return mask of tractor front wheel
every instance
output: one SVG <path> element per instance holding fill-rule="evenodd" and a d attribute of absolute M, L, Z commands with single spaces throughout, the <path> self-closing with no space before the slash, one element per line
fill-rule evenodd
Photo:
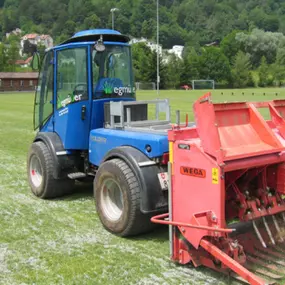
<path fill-rule="evenodd" d="M 28 180 L 33 194 L 38 197 L 44 199 L 59 197 L 71 192 L 72 192 L 74 185 L 74 181 L 68 178 L 64 179 L 54 179 L 53 174 L 54 164 L 52 156 L 49 150 L 43 142 L 39 141 L 33 143 L 30 148 L 27 161 L 27 168 Z"/>
<path fill-rule="evenodd" d="M 138 180 L 134 173 L 124 161 L 120 159 L 112 159 L 112 160 L 104 162 L 99 168 L 94 180 L 94 194 L 96 202 L 96 208 L 101 222 L 106 230 L 116 235 L 123 237 L 140 234 L 148 231 L 154 227 L 150 220 L 151 216 L 141 213 L 140 208 L 140 188 Z"/>

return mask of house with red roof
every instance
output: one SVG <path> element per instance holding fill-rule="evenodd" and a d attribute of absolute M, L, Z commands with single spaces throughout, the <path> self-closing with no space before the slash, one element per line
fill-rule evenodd
<path fill-rule="evenodd" d="M 42 45 L 46 47 L 46 49 L 53 47 L 53 40 L 51 36 L 49 35 L 40 35 L 36 33 L 30 33 L 32 34 L 28 34 L 24 35 L 21 39 L 20 48 L 20 54 L 22 57 L 25 52 L 24 53 L 24 49 L 25 43 L 27 46 L 27 41 L 29 45 L 38 46 L 38 45 Z"/>
<path fill-rule="evenodd" d="M 23 68 L 31 66 L 30 65 L 33 57 L 30 57 L 25 60 L 21 59 L 16 61 L 15 64 Z"/>
<path fill-rule="evenodd" d="M 38 72 L 0 72 L 0 92 L 11 91 L 35 91 L 38 81 Z"/>

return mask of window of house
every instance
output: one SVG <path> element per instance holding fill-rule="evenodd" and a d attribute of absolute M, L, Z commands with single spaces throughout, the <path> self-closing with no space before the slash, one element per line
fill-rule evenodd
<path fill-rule="evenodd" d="M 29 82 L 29 86 L 32 87 L 33 85 L 33 80 L 30 80 Z"/>
<path fill-rule="evenodd" d="M 24 85 L 24 83 L 22 79 L 20 82 L 20 86 L 23 87 Z"/>
<path fill-rule="evenodd" d="M 13 87 L 13 80 L 10 80 L 10 87 Z"/>

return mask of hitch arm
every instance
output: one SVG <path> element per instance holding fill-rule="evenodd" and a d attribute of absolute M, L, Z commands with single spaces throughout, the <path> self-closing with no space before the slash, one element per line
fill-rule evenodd
<path fill-rule="evenodd" d="M 230 233 L 236 230 L 234 229 L 216 228 L 215 227 L 203 226 L 185 223 L 177 222 L 166 220 L 163 219 L 168 218 L 169 218 L 169 213 L 165 213 L 165 214 L 158 215 L 151 218 L 151 222 L 159 224 L 164 224 L 168 225 L 185 227 L 198 229 L 212 231 L 217 232 L 221 232 Z"/>

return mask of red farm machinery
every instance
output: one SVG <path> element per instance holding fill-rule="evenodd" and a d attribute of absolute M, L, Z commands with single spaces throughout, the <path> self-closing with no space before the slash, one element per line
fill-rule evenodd
<path fill-rule="evenodd" d="M 202 265 L 227 274 L 243 282 L 254 285 L 275 284 L 285 284 L 285 261 L 285 230 L 285 100 L 276 100 L 263 102 L 213 103 L 210 92 L 194 102 L 195 126 L 191 127 L 177 124 L 168 132 L 169 146 L 169 161 L 168 165 L 169 183 L 169 213 L 158 215 L 150 219 L 154 223 L 169 225 L 171 256 L 172 260 L 181 264 L 191 263 L 196 267 Z M 270 111 L 271 120 L 265 120 L 260 111 L 262 107 Z"/>

